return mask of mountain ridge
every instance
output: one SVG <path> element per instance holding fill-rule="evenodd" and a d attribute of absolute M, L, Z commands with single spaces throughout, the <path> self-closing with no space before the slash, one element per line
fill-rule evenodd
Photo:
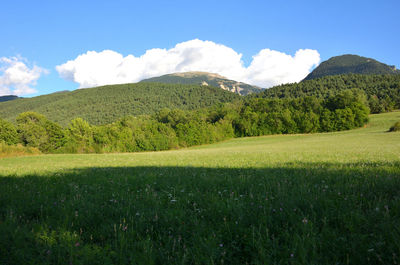
<path fill-rule="evenodd" d="M 263 89 L 257 86 L 250 85 L 245 83 L 232 80 L 218 74 L 198 71 L 194 71 L 190 72 L 181 72 L 168 74 L 156 77 L 145 79 L 139 82 L 152 82 L 174 84 L 193 84 L 205 86 L 212 86 L 221 88 L 228 91 L 236 93 L 241 95 L 245 95 L 262 91 Z"/>
<path fill-rule="evenodd" d="M 391 66 L 378 61 L 374 59 L 352 54 L 343 54 L 345 55 L 335 56 L 323 62 L 310 73 L 303 81 L 314 79 L 326 76 L 346 74 L 400 74 L 400 70 L 397 70 L 395 66 Z"/>
<path fill-rule="evenodd" d="M 4 102 L 13 100 L 21 98 L 15 95 L 3 95 L 5 96 L 0 96 L 0 102 Z"/>

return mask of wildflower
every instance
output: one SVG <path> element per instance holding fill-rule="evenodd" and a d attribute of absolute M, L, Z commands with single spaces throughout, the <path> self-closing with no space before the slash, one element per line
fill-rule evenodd
<path fill-rule="evenodd" d="M 293 252 L 292 254 L 291 252 L 290 257 L 293 258 L 294 256 Z"/>
<path fill-rule="evenodd" d="M 78 243 L 77 241 L 75 244 L 75 247 L 79 247 L 80 245 L 79 241 Z"/>
<path fill-rule="evenodd" d="M 224 247 L 223 246 L 222 242 L 221 244 L 219 244 L 220 247 Z"/>
<path fill-rule="evenodd" d="M 307 218 L 303 218 L 302 222 L 305 224 L 309 223 L 308 222 L 308 219 Z"/>

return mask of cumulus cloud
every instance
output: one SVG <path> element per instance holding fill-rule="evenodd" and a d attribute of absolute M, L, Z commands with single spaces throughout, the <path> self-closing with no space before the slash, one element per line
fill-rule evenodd
<path fill-rule="evenodd" d="M 26 65 L 26 60 L 20 57 L 0 57 L 0 96 L 5 95 L 24 95 L 31 94 L 37 92 L 32 86 L 35 86 L 37 81 L 42 74 L 48 73 L 47 70 L 42 68 L 35 65 L 30 68 Z"/>
<path fill-rule="evenodd" d="M 231 79 L 267 88 L 278 84 L 301 81 L 320 61 L 320 55 L 316 50 L 300 49 L 292 56 L 281 52 L 268 49 L 264 49 L 254 56 L 249 66 L 244 66 L 242 55 L 229 47 L 209 41 L 195 39 L 183 42 L 170 49 L 149 49 L 142 55 L 138 57 L 132 55 L 124 56 L 115 51 L 105 50 L 100 52 L 90 51 L 76 58 L 56 67 L 61 77 L 79 84 L 81 88 L 110 84 L 137 82 L 143 79 L 176 72 L 201 71 L 219 74 Z"/>
<path fill-rule="evenodd" d="M 253 59 L 250 65 L 245 70 L 244 80 L 250 83 L 258 85 L 267 88 L 279 84 L 297 82 L 305 78 L 310 72 L 313 67 L 319 64 L 320 60 L 320 55 L 316 50 L 306 49 L 301 49 L 296 52 L 294 56 L 288 55 L 281 52 L 268 49 L 262 49 L 257 55 L 253 56 Z"/>

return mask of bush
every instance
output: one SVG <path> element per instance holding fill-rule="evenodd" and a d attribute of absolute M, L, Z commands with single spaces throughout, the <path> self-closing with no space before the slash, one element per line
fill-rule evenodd
<path fill-rule="evenodd" d="M 3 141 L 0 141 L 0 158 L 5 157 L 15 156 L 32 155 L 36 155 L 41 153 L 37 148 L 31 147 L 27 147 L 20 145 L 22 144 L 13 145 L 9 145 Z"/>
<path fill-rule="evenodd" d="M 396 132 L 400 131 L 400 121 L 396 122 L 389 130 L 389 132 Z"/>

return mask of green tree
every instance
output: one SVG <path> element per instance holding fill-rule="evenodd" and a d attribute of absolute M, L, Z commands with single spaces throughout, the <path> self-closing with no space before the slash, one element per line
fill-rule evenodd
<path fill-rule="evenodd" d="M 68 151 L 73 152 L 77 152 L 81 153 L 82 152 L 86 153 L 90 152 L 94 152 L 93 146 L 93 129 L 91 125 L 86 121 L 81 118 L 77 118 L 72 120 L 71 120 L 69 125 L 66 130 L 67 138 L 67 147 Z"/>
<path fill-rule="evenodd" d="M 339 131 L 344 130 L 348 130 L 354 128 L 354 120 L 355 116 L 350 108 L 345 108 L 343 109 L 336 109 L 334 112 L 334 130 Z"/>
<path fill-rule="evenodd" d="M 14 125 L 13 124 L 2 119 L 0 119 L 0 142 L 3 141 L 7 144 L 10 145 L 12 145 L 18 143 L 18 134 L 16 129 Z"/>
<path fill-rule="evenodd" d="M 49 153 L 50 152 L 54 152 L 61 148 L 65 143 L 66 139 L 62 128 L 57 124 L 49 120 L 44 116 L 40 114 L 33 112 L 24 112 L 19 115 L 16 119 L 17 125 L 17 129 L 22 143 L 27 146 L 33 147 L 37 147 L 40 151 Z"/>
<path fill-rule="evenodd" d="M 320 119 L 320 132 L 329 132 L 334 130 L 334 117 L 329 109 L 324 109 L 321 114 Z"/>

